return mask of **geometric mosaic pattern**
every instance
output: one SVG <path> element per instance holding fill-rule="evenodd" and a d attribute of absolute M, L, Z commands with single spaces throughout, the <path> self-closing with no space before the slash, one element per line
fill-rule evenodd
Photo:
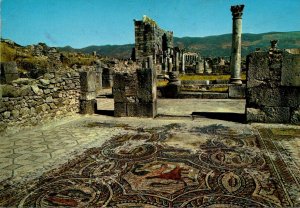
<path fill-rule="evenodd" d="M 216 125 L 201 128 L 195 128 L 188 132 L 174 127 L 172 131 L 164 130 L 144 130 L 137 133 L 118 136 L 104 143 L 101 147 L 89 149 L 82 155 L 59 168 L 45 174 L 37 180 L 31 182 L 18 187 L 7 187 L 0 195 L 1 199 L 0 206 L 41 207 L 61 206 L 84 207 L 237 207 L 282 207 L 300 206 L 299 197 L 299 179 L 300 175 L 298 162 L 287 156 L 291 154 L 281 141 L 288 138 L 268 129 L 261 129 L 256 133 Z M 290 140 L 296 137 L 289 137 Z"/>

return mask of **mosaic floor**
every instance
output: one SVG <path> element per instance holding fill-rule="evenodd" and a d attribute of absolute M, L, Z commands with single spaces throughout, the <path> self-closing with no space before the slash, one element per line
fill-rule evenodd
<path fill-rule="evenodd" d="M 232 128 L 221 125 L 210 125 L 202 127 L 194 127 L 188 130 L 179 125 L 173 124 L 154 128 L 145 129 L 141 128 L 126 134 L 117 136 L 105 142 L 101 147 L 93 148 L 62 166 L 44 174 L 37 179 L 23 184 L 13 185 L 7 185 L 0 195 L 0 206 L 41 207 L 61 206 L 98 207 L 219 207 L 283 207 L 300 206 L 299 138 L 300 130 L 296 129 L 282 130 L 261 128 L 256 130 Z M 92 125 L 100 127 L 105 123 L 95 123 Z"/>

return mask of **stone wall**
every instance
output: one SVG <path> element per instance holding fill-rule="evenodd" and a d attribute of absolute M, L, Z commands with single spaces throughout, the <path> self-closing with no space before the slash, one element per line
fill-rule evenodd
<path fill-rule="evenodd" d="M 289 54 L 288 52 L 276 51 L 264 52 L 255 52 L 247 56 L 247 70 L 246 109 L 247 122 L 285 123 L 300 123 L 300 54 Z"/>
<path fill-rule="evenodd" d="M 134 73 L 131 74 L 127 73 L 116 73 L 114 77 L 114 85 L 113 89 L 114 99 L 114 115 L 118 117 L 155 117 L 157 112 L 156 86 L 156 75 L 155 71 L 151 68 L 144 69 L 139 69 Z"/>
<path fill-rule="evenodd" d="M 79 112 L 80 81 L 78 72 L 71 72 L 60 74 L 50 72 L 37 79 L 21 78 L 13 81 L 11 84 L 1 85 L 2 97 L 0 95 L 0 132 L 5 130 L 8 128 L 16 128 L 27 126 L 31 126 L 57 117 L 59 118 L 71 113 Z"/>

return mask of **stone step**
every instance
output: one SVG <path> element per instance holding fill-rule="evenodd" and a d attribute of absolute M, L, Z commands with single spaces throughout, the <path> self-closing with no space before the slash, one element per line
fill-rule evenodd
<path fill-rule="evenodd" d="M 192 88 L 190 89 L 196 88 L 200 88 L 198 89 L 205 88 L 215 88 L 215 87 L 219 88 L 224 87 L 228 87 L 232 85 L 233 84 L 211 84 L 207 85 L 199 84 L 190 84 L 192 85 L 186 84 L 182 84 L 182 87 L 185 88 Z"/>
<path fill-rule="evenodd" d="M 181 81 L 183 85 L 204 85 L 219 84 L 229 84 L 229 80 L 183 80 Z"/>
<path fill-rule="evenodd" d="M 178 98 L 184 99 L 187 98 L 191 98 L 208 99 L 227 99 L 228 97 L 228 93 L 209 92 L 192 92 L 182 91 L 178 96 Z"/>

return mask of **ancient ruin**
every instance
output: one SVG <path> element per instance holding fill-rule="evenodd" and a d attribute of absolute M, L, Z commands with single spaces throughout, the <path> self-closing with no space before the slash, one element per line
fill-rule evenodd
<path fill-rule="evenodd" d="M 106 57 L 95 51 L 88 54 L 60 50 L 42 43 L 28 46 L 21 46 L 9 40 L 1 40 L 2 58 L 0 65 L 0 207 L 300 207 L 300 160 L 299 156 L 300 114 L 300 49 L 280 49 L 280 40 L 271 40 L 268 49 L 258 48 L 249 54 L 242 54 L 242 17 L 245 5 L 235 5 L 231 7 L 232 17 L 232 39 L 231 54 L 218 57 L 206 56 L 174 44 L 173 32 L 164 30 L 151 17 L 143 16 L 142 20 L 134 20 L 135 43 L 131 58 L 125 59 Z"/>

